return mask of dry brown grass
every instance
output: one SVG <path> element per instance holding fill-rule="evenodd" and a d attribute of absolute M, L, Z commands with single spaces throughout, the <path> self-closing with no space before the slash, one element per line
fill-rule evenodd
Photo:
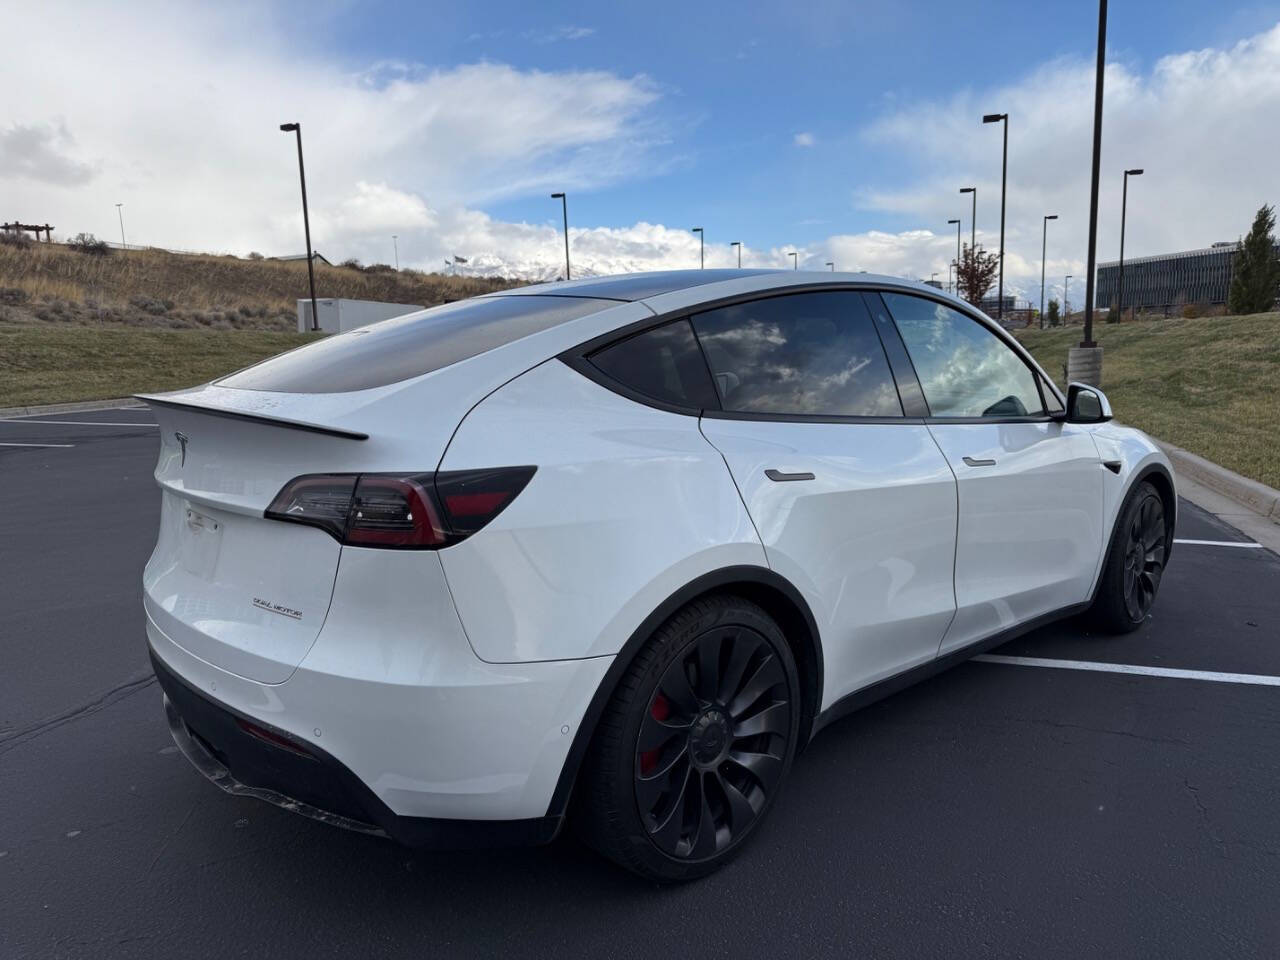
<path fill-rule="evenodd" d="M 0 299 L 0 322 L 15 324 L 62 323 L 81 324 L 110 322 L 159 327 L 246 327 L 287 330 L 296 324 L 296 300 L 308 296 L 306 263 L 240 259 L 233 256 L 181 255 L 155 250 L 114 252 L 105 256 L 90 256 L 57 244 L 0 245 L 0 291 L 21 291 Z M 518 281 L 448 276 L 408 270 L 375 273 L 316 264 L 316 295 L 432 305 L 518 285 Z"/>

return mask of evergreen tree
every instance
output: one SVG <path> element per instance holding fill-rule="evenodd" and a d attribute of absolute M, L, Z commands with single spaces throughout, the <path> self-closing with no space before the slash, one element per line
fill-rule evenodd
<path fill-rule="evenodd" d="M 1228 300 L 1228 312 L 1234 314 L 1250 314 L 1272 310 L 1280 290 L 1280 263 L 1277 259 L 1276 242 L 1272 232 L 1276 221 L 1274 207 L 1264 205 L 1258 211 L 1249 234 L 1238 243 L 1233 265 L 1233 273 Z"/>
<path fill-rule="evenodd" d="M 1048 326 L 1053 327 L 1059 326 L 1061 321 L 1059 305 L 1057 299 L 1051 299 L 1048 303 L 1046 315 Z"/>

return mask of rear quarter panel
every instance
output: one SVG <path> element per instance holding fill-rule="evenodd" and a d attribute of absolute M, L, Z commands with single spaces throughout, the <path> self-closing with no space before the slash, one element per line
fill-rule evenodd
<path fill-rule="evenodd" d="M 538 471 L 517 499 L 483 530 L 439 555 L 463 625 L 477 656 L 491 663 L 595 657 L 617 653 L 641 622 L 671 594 L 700 575 L 732 565 L 767 566 L 762 547 L 720 454 L 700 434 L 697 418 L 654 409 L 616 395 L 553 359 L 523 374 L 486 398 L 465 418 L 444 455 L 442 470 L 532 464 Z"/>

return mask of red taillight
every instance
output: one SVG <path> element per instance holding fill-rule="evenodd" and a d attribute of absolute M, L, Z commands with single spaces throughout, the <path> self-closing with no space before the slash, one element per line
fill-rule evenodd
<path fill-rule="evenodd" d="M 435 549 L 455 543 L 481 529 L 504 509 L 526 485 L 536 470 L 532 466 L 417 474 L 344 474 L 306 475 L 293 479 L 279 492 L 265 512 L 266 518 L 317 526 L 347 545 L 407 549 Z"/>

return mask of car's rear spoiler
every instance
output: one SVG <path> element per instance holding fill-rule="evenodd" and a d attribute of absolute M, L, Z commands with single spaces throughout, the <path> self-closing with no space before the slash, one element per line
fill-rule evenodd
<path fill-rule="evenodd" d="M 258 413 L 253 413 L 198 403 L 187 402 L 172 396 L 162 396 L 135 394 L 134 398 L 149 404 L 171 407 L 214 416 L 267 424 L 284 428 L 316 433 L 354 440 L 368 440 L 369 434 L 336 427 Z"/>

